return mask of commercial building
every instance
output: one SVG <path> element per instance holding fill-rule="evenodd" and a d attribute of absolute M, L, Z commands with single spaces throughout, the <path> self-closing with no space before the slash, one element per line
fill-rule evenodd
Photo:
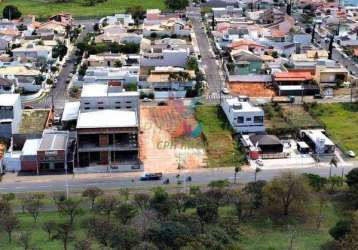
<path fill-rule="evenodd" d="M 103 166 L 106 170 L 115 169 L 122 171 L 128 171 L 137 170 L 141 168 L 139 160 L 139 142 L 138 138 L 139 132 L 139 126 L 137 113 L 133 111 L 116 110 L 111 109 L 107 110 L 100 110 L 81 112 L 77 122 L 77 143 L 78 147 L 77 154 L 78 167 L 88 167 Z"/>

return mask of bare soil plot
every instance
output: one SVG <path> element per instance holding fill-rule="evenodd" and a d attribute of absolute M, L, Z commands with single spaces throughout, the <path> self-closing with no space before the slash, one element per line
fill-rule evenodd
<path fill-rule="evenodd" d="M 141 158 L 144 164 L 145 171 L 150 172 L 172 172 L 177 171 L 178 166 L 188 169 L 198 168 L 205 165 L 204 160 L 206 157 L 205 150 L 201 147 L 200 138 L 191 138 L 190 132 L 198 125 L 192 114 L 188 113 L 182 102 L 170 102 L 168 106 L 146 107 L 141 107 L 141 134 L 140 138 L 141 148 Z"/>
<path fill-rule="evenodd" d="M 274 89 L 261 83 L 234 83 L 229 85 L 231 90 L 234 94 L 250 96 L 251 97 L 271 97 L 276 95 Z"/>

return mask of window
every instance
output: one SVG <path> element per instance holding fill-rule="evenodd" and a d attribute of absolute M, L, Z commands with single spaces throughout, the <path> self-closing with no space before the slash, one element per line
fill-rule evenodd
<path fill-rule="evenodd" d="M 88 102 L 83 103 L 86 105 L 87 105 L 91 104 Z"/>
<path fill-rule="evenodd" d="M 254 119 L 254 123 L 263 123 L 263 116 L 255 116 Z"/>
<path fill-rule="evenodd" d="M 129 106 L 126 106 L 127 109 L 131 109 L 133 107 Z"/>
<path fill-rule="evenodd" d="M 118 106 L 114 107 L 117 109 L 121 109 L 122 108 Z"/>
<path fill-rule="evenodd" d="M 116 101 L 115 104 L 120 104 L 122 102 Z"/>
<path fill-rule="evenodd" d="M 237 123 L 242 124 L 240 123 L 244 123 L 244 117 L 237 117 Z"/>
<path fill-rule="evenodd" d="M 248 118 L 246 118 L 246 120 L 247 122 L 252 121 L 252 118 L 250 117 Z"/>
<path fill-rule="evenodd" d="M 103 104 L 103 102 L 99 102 L 97 103 L 98 105 Z"/>
<path fill-rule="evenodd" d="M 98 107 L 99 111 L 100 110 L 104 109 L 104 107 Z"/>
<path fill-rule="evenodd" d="M 88 107 L 83 108 L 86 110 L 87 110 L 91 109 Z"/>
<path fill-rule="evenodd" d="M 127 104 L 131 104 L 131 101 L 126 101 Z"/>

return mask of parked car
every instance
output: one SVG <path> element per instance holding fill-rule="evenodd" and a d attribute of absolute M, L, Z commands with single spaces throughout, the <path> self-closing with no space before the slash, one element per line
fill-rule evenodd
<path fill-rule="evenodd" d="M 226 88 L 224 88 L 220 91 L 222 91 L 222 93 L 228 95 L 226 94 L 230 94 L 230 91 Z"/>
<path fill-rule="evenodd" d="M 162 173 L 144 173 L 146 174 L 142 174 L 144 175 L 140 177 L 140 180 L 143 181 L 161 180 L 163 175 Z"/>
<path fill-rule="evenodd" d="M 143 102 L 152 102 L 153 100 L 149 98 L 147 98 L 147 97 L 143 99 Z"/>
<path fill-rule="evenodd" d="M 350 150 L 348 152 L 347 150 L 347 155 L 350 157 L 355 158 L 356 157 L 356 153 L 355 155 L 354 151 Z"/>
<path fill-rule="evenodd" d="M 315 94 L 314 97 L 314 99 L 323 99 L 323 96 L 320 94 Z"/>
<path fill-rule="evenodd" d="M 166 106 L 169 104 L 167 102 L 161 101 L 158 103 L 158 106 Z"/>

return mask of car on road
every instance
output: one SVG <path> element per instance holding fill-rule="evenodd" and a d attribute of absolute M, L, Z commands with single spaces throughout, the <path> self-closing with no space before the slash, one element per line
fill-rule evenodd
<path fill-rule="evenodd" d="M 162 179 L 163 175 L 162 173 L 144 173 L 140 178 L 141 181 L 145 181 L 160 180 Z"/>
<path fill-rule="evenodd" d="M 223 88 L 221 91 L 222 93 L 227 95 L 231 93 L 230 92 L 227 88 Z"/>
<path fill-rule="evenodd" d="M 259 159 L 254 162 L 257 164 L 257 165 L 262 167 L 264 164 L 262 160 Z"/>

